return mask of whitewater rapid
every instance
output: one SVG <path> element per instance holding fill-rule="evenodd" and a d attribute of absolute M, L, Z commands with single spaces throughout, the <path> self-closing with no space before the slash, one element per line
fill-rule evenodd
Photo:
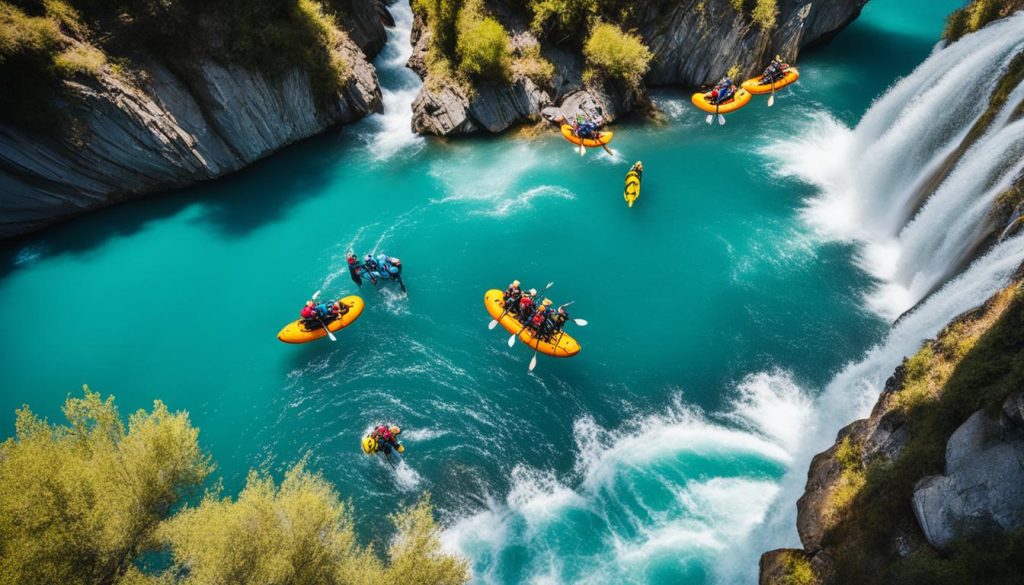
<path fill-rule="evenodd" d="M 681 392 L 665 411 L 638 417 L 617 429 L 604 429 L 588 416 L 574 422 L 576 463 L 572 472 L 561 476 L 548 469 L 516 466 L 509 495 L 489 500 L 486 509 L 466 514 L 443 533 L 445 546 L 472 559 L 475 579 L 479 583 L 610 584 L 662 582 L 667 578 L 724 583 L 755 583 L 760 553 L 773 548 L 800 546 L 795 527 L 796 501 L 803 491 L 810 459 L 832 443 L 839 428 L 867 414 L 895 367 L 957 315 L 978 305 L 1007 284 L 1024 259 L 1024 234 L 1000 242 L 950 280 L 951 271 L 962 266 L 975 238 L 984 231 L 993 198 L 1024 170 L 1024 122 L 1011 122 L 1009 113 L 1024 100 L 1024 88 L 1018 87 L 990 127 L 922 203 L 913 201 L 924 183 L 959 144 L 988 104 L 973 98 L 989 93 L 1014 54 L 1024 49 L 1024 14 L 989 27 L 935 54 L 878 100 L 853 130 L 826 115 L 818 116 L 795 138 L 770 145 L 775 172 L 818 188 L 802 212 L 805 223 L 825 241 L 851 242 L 860 247 L 859 265 L 880 282 L 865 302 L 866 308 L 891 318 L 913 307 L 880 343 L 842 369 L 824 388 L 805 388 L 783 368 L 749 374 L 735 384 L 731 406 L 722 413 L 706 413 L 687 405 Z M 968 96 L 963 84 L 977 77 L 983 84 Z"/>
<path fill-rule="evenodd" d="M 868 308 L 886 318 L 893 320 L 954 274 L 976 251 L 981 239 L 993 230 L 986 218 L 996 196 L 1007 188 L 1024 168 L 1024 122 L 1010 122 L 1012 112 L 1024 102 L 1024 84 L 1015 88 L 984 134 L 964 154 L 935 189 L 930 183 L 988 107 L 988 99 L 1013 58 L 1024 49 L 1024 13 L 993 24 L 932 55 L 875 103 L 855 128 L 849 129 L 828 114 L 813 114 L 806 129 L 793 139 L 784 139 L 764 147 L 763 153 L 776 160 L 775 174 L 798 179 L 819 189 L 818 195 L 808 201 L 802 213 L 805 221 L 825 240 L 852 242 L 859 246 L 859 266 L 879 282 L 866 301 Z"/>
<path fill-rule="evenodd" d="M 406 66 L 412 52 L 411 34 L 413 23 L 413 13 L 409 2 L 401 0 L 389 5 L 387 9 L 391 14 L 395 23 L 387 32 L 388 37 L 386 45 L 374 62 L 377 71 L 382 93 L 383 112 L 370 117 L 367 129 L 362 132 L 362 138 L 372 159 L 376 161 L 387 161 L 398 155 L 408 156 L 416 153 L 425 145 L 425 138 L 413 132 L 411 125 L 412 104 L 422 87 L 422 82 L 417 74 Z"/>

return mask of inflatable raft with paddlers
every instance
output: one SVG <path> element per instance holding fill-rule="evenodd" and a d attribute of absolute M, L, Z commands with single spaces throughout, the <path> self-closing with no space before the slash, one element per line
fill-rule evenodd
<path fill-rule="evenodd" d="M 561 126 L 561 133 L 566 140 L 578 146 L 582 146 L 592 148 L 598 148 L 606 146 L 612 140 L 614 132 L 608 131 L 598 131 L 597 138 L 581 138 L 575 135 L 572 126 L 565 124 Z"/>
<path fill-rule="evenodd" d="M 767 80 L 762 76 L 749 79 L 741 84 L 742 89 L 747 90 L 750 94 L 759 95 L 769 94 L 779 90 L 797 81 L 800 77 L 799 72 L 795 67 L 790 66 L 783 71 L 782 77 L 774 81 Z"/>
<path fill-rule="evenodd" d="M 738 89 L 734 94 L 725 100 L 717 104 L 712 97 L 712 91 L 693 93 L 691 100 L 695 106 L 705 112 L 713 115 L 717 114 L 722 115 L 731 113 L 737 111 L 747 105 L 752 98 L 751 93 L 743 89 Z"/>
<path fill-rule="evenodd" d="M 556 333 L 549 339 L 536 337 L 529 327 L 525 325 L 514 315 L 505 310 L 504 295 L 502 291 L 497 289 L 493 289 L 486 292 L 484 299 L 485 306 L 490 315 L 507 331 L 515 336 L 525 345 L 539 352 L 552 357 L 565 358 L 574 356 L 580 352 L 581 346 L 572 336 L 562 331 Z"/>
<path fill-rule="evenodd" d="M 639 161 L 634 164 L 626 175 L 625 179 L 624 198 L 630 208 L 640 195 L 643 167 L 642 162 Z"/>
<path fill-rule="evenodd" d="M 359 296 L 349 296 L 338 300 L 338 304 L 346 308 L 342 313 L 335 315 L 327 312 L 326 316 L 309 319 L 299 319 L 285 326 L 278 334 L 278 339 L 284 343 L 298 344 L 310 342 L 326 336 L 333 337 L 334 333 L 349 326 L 359 318 L 364 308 L 364 302 Z"/>

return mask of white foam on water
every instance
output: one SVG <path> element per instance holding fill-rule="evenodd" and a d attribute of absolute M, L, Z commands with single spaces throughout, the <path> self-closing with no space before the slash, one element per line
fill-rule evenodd
<path fill-rule="evenodd" d="M 413 21 L 413 15 L 409 2 L 400 0 L 387 7 L 395 22 L 395 26 L 388 29 L 386 45 L 375 61 L 381 83 L 383 112 L 372 116 L 369 121 L 371 132 L 363 136 L 372 158 L 378 161 L 388 160 L 399 154 L 409 155 L 419 151 L 427 141 L 423 137 L 413 132 L 411 124 L 412 104 L 420 90 L 422 83 L 417 74 L 405 66 L 412 53 L 411 33 Z"/>
<path fill-rule="evenodd" d="M 922 207 L 913 214 L 918 194 L 961 143 L 988 106 L 989 95 L 1014 57 L 1024 50 L 1024 13 L 993 24 L 935 53 L 873 104 L 856 128 L 849 129 L 827 114 L 814 114 L 808 127 L 796 136 L 766 146 L 761 152 L 777 162 L 775 171 L 779 176 L 796 178 L 819 189 L 802 210 L 803 219 L 821 238 L 859 243 L 858 265 L 880 282 L 865 300 L 867 308 L 888 319 L 896 318 L 945 281 L 972 254 L 981 238 L 993 228 L 986 223 L 992 201 L 1024 170 L 1024 123 L 1010 121 L 1012 113 L 1024 99 L 1024 85 L 1018 86 L 990 124 L 988 131 L 966 152 L 937 188 L 927 194 Z"/>
<path fill-rule="evenodd" d="M 402 490 L 408 492 L 421 489 L 423 478 L 418 472 L 406 463 L 404 459 L 398 458 L 393 468 L 396 485 Z"/>

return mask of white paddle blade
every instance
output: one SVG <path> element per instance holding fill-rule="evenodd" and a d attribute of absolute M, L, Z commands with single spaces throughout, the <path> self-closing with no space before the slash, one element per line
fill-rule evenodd
<path fill-rule="evenodd" d="M 545 290 L 546 290 L 552 287 L 554 283 L 555 282 L 550 282 L 546 284 Z"/>
<path fill-rule="evenodd" d="M 330 341 L 334 342 L 337 341 L 337 340 L 334 334 L 329 331 L 328 332 L 328 336 L 330 340 Z"/>
<path fill-rule="evenodd" d="M 709 114 L 706 118 L 706 123 L 710 125 L 713 124 L 714 116 L 713 114 Z"/>
<path fill-rule="evenodd" d="M 724 116 L 723 115 L 719 115 L 718 118 L 718 122 L 720 126 L 724 126 L 726 124 L 726 120 Z"/>
<path fill-rule="evenodd" d="M 490 323 L 488 325 L 488 330 L 492 330 L 498 325 L 498 321 L 492 319 Z"/>
<path fill-rule="evenodd" d="M 537 364 L 537 356 L 536 351 L 529 364 L 529 372 L 532 372 L 535 368 Z"/>
<path fill-rule="evenodd" d="M 313 294 L 311 298 L 315 301 L 319 296 L 321 293 L 320 289 Z"/>
<path fill-rule="evenodd" d="M 515 342 L 516 336 L 514 333 L 509 339 L 507 343 L 508 347 L 511 348 L 513 347 Z"/>
<path fill-rule="evenodd" d="M 774 94 L 769 97 L 767 104 L 769 108 L 773 106 L 775 102 L 775 98 Z"/>
<path fill-rule="evenodd" d="M 579 326 L 586 326 L 588 325 L 588 321 L 583 319 L 574 319 L 575 324 Z"/>
<path fill-rule="evenodd" d="M 581 143 L 580 147 L 579 154 L 582 158 L 586 153 L 586 150 L 584 146 Z"/>

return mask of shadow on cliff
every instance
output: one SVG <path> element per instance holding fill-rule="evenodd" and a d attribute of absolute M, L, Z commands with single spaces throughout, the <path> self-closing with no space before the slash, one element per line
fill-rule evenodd
<path fill-rule="evenodd" d="M 305 140 L 231 175 L 189 187 L 131 200 L 91 212 L 38 232 L 15 238 L 0 244 L 0 278 L 6 277 L 20 266 L 64 254 L 85 255 L 95 251 L 113 239 L 136 235 L 157 222 L 187 212 L 196 215 L 189 222 L 199 223 L 225 238 L 242 238 L 259 228 L 283 219 L 299 201 L 321 194 L 330 177 L 339 171 L 338 161 L 357 161 L 356 150 L 359 141 L 353 139 L 351 131 L 341 130 Z"/>

